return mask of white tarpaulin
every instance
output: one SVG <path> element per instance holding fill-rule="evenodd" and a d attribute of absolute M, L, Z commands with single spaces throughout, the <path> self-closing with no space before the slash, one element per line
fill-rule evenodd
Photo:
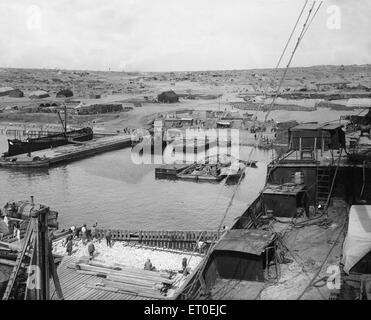
<path fill-rule="evenodd" d="M 367 253 L 371 251 L 371 205 L 354 205 L 350 208 L 348 230 L 343 246 L 343 258 L 344 270 L 347 274 L 352 267 L 364 257 Z"/>

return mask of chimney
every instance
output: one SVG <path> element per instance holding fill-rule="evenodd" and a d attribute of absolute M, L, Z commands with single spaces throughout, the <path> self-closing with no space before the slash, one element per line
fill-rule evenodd
<path fill-rule="evenodd" d="M 34 196 L 29 197 L 31 198 L 31 205 L 34 206 Z"/>

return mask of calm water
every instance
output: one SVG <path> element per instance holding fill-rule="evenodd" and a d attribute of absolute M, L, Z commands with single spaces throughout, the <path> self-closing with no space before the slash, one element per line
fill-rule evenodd
<path fill-rule="evenodd" d="M 134 229 L 212 229 L 216 228 L 226 208 L 235 187 L 221 184 L 200 183 L 181 181 L 155 180 L 155 165 L 137 165 L 132 162 L 129 148 L 97 156 L 47 170 L 29 172 L 0 169 L 0 206 L 11 200 L 28 199 L 30 195 L 34 195 L 37 202 L 48 205 L 59 212 L 61 226 L 80 225 L 84 223 L 91 225 L 97 219 L 101 226 Z M 237 192 L 232 206 L 224 224 L 231 225 L 236 217 L 240 216 L 250 203 L 255 199 L 265 182 L 266 164 L 273 158 L 272 151 L 255 150 L 252 159 L 258 161 L 258 168 L 248 168 L 246 174 Z M 294 119 L 301 121 L 327 121 L 338 119 L 341 114 L 355 114 L 360 112 L 340 112 L 325 110 L 318 110 L 313 112 L 274 111 L 269 115 L 278 121 Z M 250 147 L 241 147 L 241 159 L 249 159 Z M 0 135 L 0 152 L 7 150 L 6 137 Z"/>
<path fill-rule="evenodd" d="M 101 226 L 136 229 L 212 229 L 216 228 L 225 211 L 235 186 L 223 186 L 223 183 L 217 184 L 162 180 L 155 180 L 155 165 L 137 165 L 132 162 L 129 149 L 122 149 L 47 170 L 38 170 L 30 172 L 5 169 L 0 169 L 0 201 L 1 205 L 11 200 L 17 200 L 28 199 L 29 195 L 34 195 L 37 202 L 45 204 L 60 212 L 60 223 L 62 227 L 86 223 L 90 226 L 97 219 Z M 258 160 L 258 168 L 249 168 L 236 194 L 235 199 L 224 224 L 231 225 L 234 219 L 239 216 L 254 199 L 265 183 L 266 163 L 272 159 L 272 151 L 262 151 L 256 150 L 253 155 L 253 159 Z M 241 158 L 248 159 L 251 149 L 247 147 L 241 149 Z M 6 150 L 6 136 L 0 136 L 1 150 Z"/>

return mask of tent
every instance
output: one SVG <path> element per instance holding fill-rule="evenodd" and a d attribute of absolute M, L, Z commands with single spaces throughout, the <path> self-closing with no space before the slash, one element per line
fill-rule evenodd
<path fill-rule="evenodd" d="M 172 103 L 179 102 L 179 97 L 174 91 L 170 90 L 171 91 L 165 91 L 158 95 L 158 102 L 167 103 Z"/>
<path fill-rule="evenodd" d="M 40 99 L 50 97 L 50 96 L 47 92 L 42 90 L 38 90 L 38 91 L 31 92 L 29 95 L 29 98 L 34 99 Z"/>
<path fill-rule="evenodd" d="M 344 271 L 349 274 L 352 268 L 353 268 L 371 252 L 371 205 L 353 205 L 350 209 L 349 218 L 348 229 L 346 237 L 343 246 L 343 258 L 342 262 L 344 266 Z"/>
<path fill-rule="evenodd" d="M 56 98 L 64 98 L 71 97 L 73 96 L 73 92 L 69 89 L 62 89 L 64 90 L 60 90 L 56 95 Z"/>

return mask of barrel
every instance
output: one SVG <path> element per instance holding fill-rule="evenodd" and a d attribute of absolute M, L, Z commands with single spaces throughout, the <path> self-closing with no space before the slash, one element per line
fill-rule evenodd
<path fill-rule="evenodd" d="M 295 172 L 294 179 L 295 184 L 303 184 L 304 182 L 304 176 L 303 172 Z"/>

